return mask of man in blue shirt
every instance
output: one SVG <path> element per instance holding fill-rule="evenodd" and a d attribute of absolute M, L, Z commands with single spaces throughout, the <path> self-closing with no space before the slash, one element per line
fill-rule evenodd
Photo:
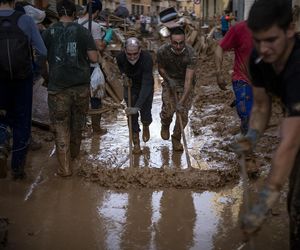
<path fill-rule="evenodd" d="M 7 174 L 7 160 L 10 149 L 9 142 L 11 135 L 13 140 L 12 149 L 12 159 L 11 161 L 12 175 L 14 179 L 23 179 L 25 176 L 24 166 L 25 168 L 26 158 L 31 132 L 32 98 L 33 75 L 32 66 L 29 56 L 27 66 L 28 70 L 24 76 L 20 77 L 16 77 L 20 72 L 15 72 L 9 79 L 4 77 L 4 74 L 1 73 L 0 80 L 0 178 L 5 178 Z M 30 45 L 34 47 L 37 53 L 46 57 L 47 51 L 36 25 L 31 17 L 27 15 L 21 15 L 17 20 L 17 25 L 28 39 Z M 10 16 L 19 14 L 13 9 L 14 5 L 14 0 L 0 0 L 0 20 L 2 20 L 6 17 L 10 20 Z M 1 21 L 0 24 L 0 30 L 5 29 L 5 24 Z M 24 70 L 21 65 L 18 71 L 22 71 Z M 0 50 L 5 48 L 1 46 Z M 13 47 L 12 43 L 9 44 Z"/>
<path fill-rule="evenodd" d="M 229 29 L 229 23 L 228 14 L 227 16 L 225 12 L 223 12 L 223 15 L 221 17 L 221 27 L 222 35 L 225 36 L 225 35 Z"/>

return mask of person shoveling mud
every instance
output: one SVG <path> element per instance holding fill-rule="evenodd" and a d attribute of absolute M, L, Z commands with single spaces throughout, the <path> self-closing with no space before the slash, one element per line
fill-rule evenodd
<path fill-rule="evenodd" d="M 281 123 L 280 133 L 281 135 L 280 142 L 272 158 L 272 166 L 266 182 L 259 192 L 258 200 L 243 217 L 242 222 L 242 228 L 245 233 L 250 236 L 259 230 L 271 210 L 278 201 L 279 197 L 288 176 L 290 177 L 288 201 L 288 210 L 290 218 L 290 249 L 300 249 L 300 224 L 299 220 L 300 212 L 299 200 L 300 194 L 300 170 L 300 93 L 299 89 L 300 73 L 299 69 L 300 53 L 300 40 L 295 34 L 295 27 L 292 21 L 292 9 L 290 3 L 284 0 L 275 0 L 271 3 L 267 0 L 259 0 L 254 3 L 249 13 L 248 24 L 254 39 L 255 50 L 251 54 L 249 66 L 253 84 L 254 102 L 250 118 L 248 133 L 231 146 L 240 154 L 247 154 L 253 150 L 262 134 L 265 130 L 268 124 L 271 113 L 271 95 L 278 96 L 282 101 L 286 113 Z"/>
<path fill-rule="evenodd" d="M 130 118 L 132 122 L 133 142 L 134 146 L 133 151 L 134 154 L 141 154 L 139 133 L 140 129 L 138 121 L 139 113 L 141 116 L 141 121 L 143 125 L 143 133 L 142 137 L 144 142 L 147 142 L 150 138 L 150 134 L 149 127 L 152 122 L 152 116 L 151 112 L 153 99 L 154 87 L 154 81 L 152 72 L 153 70 L 153 62 L 151 56 L 148 52 L 141 49 L 140 41 L 134 37 L 126 39 L 125 48 L 117 57 L 117 61 L 120 72 L 128 77 L 132 83 L 132 86 L 124 86 L 124 98 L 127 104 L 129 103 L 128 88 L 129 87 L 131 91 L 131 99 L 130 101 L 132 106 L 128 106 L 125 110 L 126 113 Z"/>
<path fill-rule="evenodd" d="M 188 113 L 191 107 L 193 98 L 193 91 L 195 83 L 194 75 L 197 62 L 197 58 L 195 50 L 190 46 L 185 43 L 185 35 L 184 30 L 180 27 L 171 28 L 170 42 L 161 46 L 157 53 L 158 69 L 160 74 L 164 80 L 162 84 L 162 107 L 160 115 L 161 119 L 161 136 L 163 140 L 168 140 L 170 136 L 169 128 L 174 114 L 176 111 L 182 117 L 182 130 L 180 124 L 179 117 L 176 116 L 176 122 L 173 130 L 172 139 L 173 150 L 178 151 L 183 151 L 183 146 L 181 143 L 181 134 L 188 122 Z M 177 96 L 179 97 L 177 103 L 176 100 Z"/>

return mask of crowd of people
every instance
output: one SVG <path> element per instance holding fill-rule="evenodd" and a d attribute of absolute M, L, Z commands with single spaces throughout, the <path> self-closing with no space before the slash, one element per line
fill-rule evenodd
<path fill-rule="evenodd" d="M 32 89 L 34 73 L 46 60 L 49 68 L 48 80 L 48 103 L 51 122 L 54 134 L 58 164 L 57 174 L 63 177 L 72 176 L 72 162 L 79 155 L 83 130 L 89 105 L 97 110 L 101 105 L 101 99 L 97 96 L 90 96 L 90 83 L 91 75 L 98 63 L 101 53 L 111 39 L 111 33 L 102 34 L 101 28 L 96 21 L 89 22 L 89 14 L 87 10 L 76 22 L 76 5 L 70 0 L 62 0 L 57 3 L 58 22 L 39 31 L 37 25 L 43 18 L 43 12 L 35 11 L 33 6 L 27 7 L 22 6 L 24 11 L 15 10 L 14 0 L 0 0 L 0 174 L 2 178 L 6 177 L 8 157 L 12 152 L 11 172 L 14 179 L 22 179 L 26 177 L 25 170 L 27 151 L 31 136 Z M 257 0 L 252 6 L 247 20 L 236 24 L 230 28 L 226 26 L 226 16 L 222 17 L 222 32 L 224 37 L 220 40 L 215 53 L 217 83 L 221 90 L 227 89 L 222 74 L 223 53 L 232 49 L 235 54 L 232 79 L 232 86 L 236 99 L 234 104 L 241 122 L 241 132 L 231 143 L 230 148 L 240 156 L 250 157 L 268 125 L 272 104 L 272 95 L 281 99 L 285 114 L 280 125 L 280 142 L 273 155 L 270 172 L 266 181 L 259 194 L 259 198 L 242 218 L 242 229 L 247 235 L 251 235 L 259 229 L 279 197 L 284 184 L 289 176 L 288 210 L 290 218 L 290 249 L 300 249 L 300 208 L 299 204 L 300 158 L 300 96 L 299 85 L 300 41 L 296 33 L 291 3 L 284 0 Z M 184 151 L 181 142 L 182 132 L 188 121 L 188 114 L 192 105 L 195 81 L 195 71 L 198 59 L 195 50 L 187 44 L 184 27 L 178 26 L 170 29 L 170 39 L 157 50 L 157 63 L 159 72 L 162 77 L 161 139 L 166 140 L 170 139 L 170 125 L 175 113 L 176 119 L 171 138 L 174 151 Z M 138 38 L 130 37 L 125 41 L 124 48 L 116 58 L 120 73 L 129 80 L 124 87 L 124 98 L 128 106 L 125 111 L 132 124 L 133 154 L 141 154 L 139 116 L 143 127 L 142 139 L 145 143 L 150 140 L 151 111 L 154 91 L 153 62 L 151 55 L 143 49 Z M 90 7 L 93 20 L 97 17 L 102 8 L 100 0 L 93 0 Z M 106 133 L 100 126 L 100 116 L 96 115 L 92 117 L 92 127 L 95 132 Z M 38 63 L 33 61 L 33 49 L 40 58 Z"/>

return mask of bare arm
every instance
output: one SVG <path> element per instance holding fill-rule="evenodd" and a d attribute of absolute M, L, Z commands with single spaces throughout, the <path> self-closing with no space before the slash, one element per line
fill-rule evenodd
<path fill-rule="evenodd" d="M 216 71 L 217 83 L 220 89 L 225 90 L 226 90 L 226 84 L 223 77 L 222 72 L 222 67 L 223 57 L 224 51 L 220 45 L 217 45 L 217 47 L 215 51 L 215 59 Z"/>
<path fill-rule="evenodd" d="M 219 72 L 221 73 L 222 68 L 223 56 L 224 52 L 222 48 L 222 47 L 219 46 L 221 45 L 217 45 L 215 52 L 215 62 L 217 74 Z"/>
<path fill-rule="evenodd" d="M 98 61 L 98 52 L 95 50 L 88 50 L 87 53 L 88 57 L 90 61 L 91 62 L 93 63 L 97 63 Z"/>
<path fill-rule="evenodd" d="M 195 71 L 194 69 L 188 69 L 187 67 L 186 72 L 184 87 L 184 91 L 182 96 L 180 100 L 179 99 L 179 104 L 181 104 L 183 105 L 188 97 L 192 88 L 192 83 Z"/>
<path fill-rule="evenodd" d="M 300 117 L 287 117 L 282 121 L 280 132 L 281 136 L 281 140 L 279 145 L 274 154 L 272 160 L 272 164 L 271 171 L 269 175 L 267 180 L 268 184 L 277 188 L 280 189 L 283 185 L 290 174 L 295 162 L 296 157 L 300 149 Z"/>
<path fill-rule="evenodd" d="M 158 70 L 161 77 L 166 81 L 168 80 L 168 75 L 165 70 L 162 66 L 163 65 L 158 64 Z"/>
<path fill-rule="evenodd" d="M 271 98 L 266 92 L 264 88 L 253 87 L 253 95 L 254 97 L 252 109 L 250 117 L 249 126 L 252 129 L 256 129 L 260 134 L 263 133 L 267 126 L 271 115 Z"/>

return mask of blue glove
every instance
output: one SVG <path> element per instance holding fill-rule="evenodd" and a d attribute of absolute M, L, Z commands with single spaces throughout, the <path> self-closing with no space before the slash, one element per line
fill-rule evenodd
<path fill-rule="evenodd" d="M 242 216 L 241 227 L 244 232 L 245 233 L 249 235 L 259 230 L 261 225 L 262 225 L 271 209 L 279 198 L 280 194 L 279 190 L 275 189 L 274 187 L 266 186 L 260 191 L 258 202 L 251 207 L 249 212 Z"/>
<path fill-rule="evenodd" d="M 111 41 L 113 36 L 113 29 L 112 28 L 108 28 L 106 31 L 105 37 L 103 39 L 105 42 L 107 46 Z"/>
<path fill-rule="evenodd" d="M 260 136 L 260 132 L 259 131 L 255 129 L 249 128 L 249 129 L 246 135 L 245 136 L 241 136 L 232 143 L 230 144 L 230 148 L 235 152 L 240 155 L 242 154 L 246 154 L 246 155 L 252 152 L 255 147 Z"/>
<path fill-rule="evenodd" d="M 140 109 L 141 108 L 135 107 L 127 107 L 125 110 L 125 112 L 127 116 L 132 115 L 133 115 L 137 114 Z"/>

